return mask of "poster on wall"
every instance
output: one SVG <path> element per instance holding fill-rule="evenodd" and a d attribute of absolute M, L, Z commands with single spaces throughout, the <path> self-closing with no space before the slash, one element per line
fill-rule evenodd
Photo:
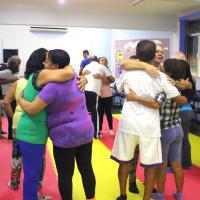
<path fill-rule="evenodd" d="M 115 43 L 115 77 L 117 77 L 117 79 L 122 72 L 120 65 L 121 61 L 125 59 L 129 59 L 131 56 L 136 54 L 136 48 L 137 44 L 141 39 L 131 39 L 127 40 L 116 40 Z M 169 38 L 165 38 L 159 39 L 160 38 L 156 39 L 149 39 L 154 41 L 157 43 L 162 43 L 162 44 L 164 48 L 164 59 L 168 58 L 169 56 Z"/>

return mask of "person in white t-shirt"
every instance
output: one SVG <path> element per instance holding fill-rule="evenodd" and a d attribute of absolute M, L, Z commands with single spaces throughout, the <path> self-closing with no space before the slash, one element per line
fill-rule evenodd
<path fill-rule="evenodd" d="M 117 161 L 119 164 L 118 174 L 120 187 L 120 195 L 117 200 L 127 200 L 126 191 L 126 184 L 128 175 L 129 165 L 133 158 L 136 145 L 139 144 L 140 152 L 140 163 L 145 169 L 145 188 L 143 200 L 150 200 L 150 196 L 155 180 L 156 169 L 162 165 L 162 157 L 160 136 L 161 138 L 160 124 L 159 111 L 157 107 L 153 106 L 150 108 L 145 106 L 145 99 L 141 99 L 142 103 L 125 101 L 122 111 L 121 117 L 119 121 L 119 125 L 112 151 L 111 158 Z M 137 70 L 135 71 L 128 71 L 123 73 L 117 85 L 118 91 L 125 91 L 125 94 L 129 93 L 129 90 L 133 89 L 136 93 L 139 96 L 147 98 L 156 99 L 156 96 L 162 92 L 166 94 L 168 98 L 172 98 L 176 102 L 181 101 L 179 92 L 173 85 L 168 82 L 166 75 L 159 71 L 159 77 L 156 79 L 148 75 L 146 71 Z M 136 50 L 136 56 L 142 61 L 151 64 L 155 56 L 156 46 L 154 42 L 147 40 L 143 40 L 138 43 Z"/>
<path fill-rule="evenodd" d="M 99 138 L 99 126 L 98 107 L 98 99 L 100 95 L 101 86 L 102 84 L 102 80 L 105 79 L 111 80 L 112 75 L 110 71 L 104 66 L 100 64 L 98 59 L 96 56 L 92 56 L 94 57 L 91 57 L 91 63 L 85 66 L 85 67 L 83 70 L 83 75 L 87 77 L 88 82 L 85 88 L 86 105 L 88 110 L 88 112 L 90 112 L 92 120 L 94 127 L 94 138 Z"/>

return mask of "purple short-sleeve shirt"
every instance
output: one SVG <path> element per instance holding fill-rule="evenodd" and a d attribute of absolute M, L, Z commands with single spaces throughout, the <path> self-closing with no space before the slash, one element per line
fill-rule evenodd
<path fill-rule="evenodd" d="M 85 100 L 85 95 L 78 89 L 76 84 L 77 82 L 77 76 L 75 76 L 73 80 L 67 82 L 61 83 L 52 82 L 47 84 L 42 90 L 39 94 L 40 99 L 47 104 L 48 120 L 49 137 L 50 137 L 54 145 L 59 147 L 66 148 L 70 148 L 82 145 L 92 141 L 94 133 L 94 130 L 92 122 L 87 110 Z"/>

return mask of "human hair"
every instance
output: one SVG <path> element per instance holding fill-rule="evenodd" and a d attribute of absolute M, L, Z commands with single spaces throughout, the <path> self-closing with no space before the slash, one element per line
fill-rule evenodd
<path fill-rule="evenodd" d="M 91 56 L 90 60 L 91 58 L 91 61 L 99 62 L 99 60 L 97 56 L 93 55 L 94 56 Z"/>
<path fill-rule="evenodd" d="M 184 69 L 185 67 L 185 73 L 184 77 L 185 81 L 187 78 L 192 84 L 192 89 L 189 89 L 181 90 L 181 95 L 185 96 L 186 98 L 187 96 L 188 101 L 191 101 L 195 95 L 196 88 L 195 87 L 195 83 L 192 77 L 190 69 L 190 66 L 187 61 L 183 60 L 180 60 L 181 64 L 182 63 L 181 65 Z"/>
<path fill-rule="evenodd" d="M 68 53 L 64 50 L 58 49 L 53 49 L 55 50 L 50 50 L 48 53 L 48 58 L 52 63 L 53 64 L 57 65 L 59 69 L 63 68 L 68 65 L 69 65 L 70 61 L 70 57 Z"/>
<path fill-rule="evenodd" d="M 158 46 L 162 48 L 163 50 L 164 48 L 163 43 L 159 40 L 153 40 L 154 44 L 155 42 L 156 48 Z"/>
<path fill-rule="evenodd" d="M 12 58 L 15 59 L 19 66 L 20 66 L 21 62 L 21 60 L 19 56 L 17 55 L 13 55 Z"/>
<path fill-rule="evenodd" d="M 132 57 L 131 55 L 129 59 L 137 59 L 139 58 L 135 55 L 132 55 Z"/>
<path fill-rule="evenodd" d="M 105 65 L 108 69 L 108 61 L 106 57 L 99 57 L 99 63 L 101 59 L 104 59 L 105 60 L 105 64 L 104 67 Z"/>
<path fill-rule="evenodd" d="M 39 48 L 39 49 L 34 50 L 30 56 L 26 64 L 26 67 L 24 75 L 25 79 L 28 79 L 31 74 L 38 71 L 39 70 L 44 69 L 44 64 L 43 64 L 46 59 L 47 49 L 43 48 Z"/>
<path fill-rule="evenodd" d="M 83 50 L 83 54 L 88 54 L 89 56 L 89 51 L 87 50 Z"/>
<path fill-rule="evenodd" d="M 17 74 L 19 71 L 19 64 L 17 60 L 13 57 L 11 57 L 8 59 L 7 66 L 8 64 L 8 69 L 10 69 L 12 73 L 13 74 Z"/>
<path fill-rule="evenodd" d="M 146 62 L 148 62 L 154 59 L 156 51 L 156 46 L 154 42 L 149 40 L 142 40 L 137 44 L 136 51 L 136 56 L 137 56 L 139 60 Z"/>
<path fill-rule="evenodd" d="M 183 63 L 182 60 L 177 59 L 173 58 L 168 58 L 170 59 L 166 59 L 163 64 L 164 72 L 168 74 L 172 79 L 177 80 L 182 79 L 184 78 L 186 69 L 184 65 L 183 67 Z"/>

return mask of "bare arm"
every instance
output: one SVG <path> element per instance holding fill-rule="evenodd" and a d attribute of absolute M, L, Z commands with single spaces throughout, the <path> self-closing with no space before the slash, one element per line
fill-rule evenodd
<path fill-rule="evenodd" d="M 18 78 L 15 78 L 11 80 L 5 79 L 0 79 L 0 83 L 1 85 L 5 84 L 12 83 L 18 80 Z"/>
<path fill-rule="evenodd" d="M 167 77 L 167 80 L 173 85 L 179 89 L 179 90 L 192 89 L 192 84 L 188 79 L 184 80 L 185 79 L 175 80 L 169 77 Z"/>
<path fill-rule="evenodd" d="M 178 81 L 177 81 L 175 85 L 177 87 L 179 88 L 177 89 L 183 90 L 188 89 L 192 89 L 192 84 L 187 78 L 186 80 L 182 79 Z"/>
<path fill-rule="evenodd" d="M 160 104 L 153 99 L 143 97 L 139 96 L 136 95 L 138 94 L 134 93 L 136 92 L 132 90 L 131 89 L 129 94 L 126 94 L 126 99 L 129 101 L 135 101 L 147 107 L 153 108 L 154 109 L 158 109 L 160 108 Z"/>
<path fill-rule="evenodd" d="M 29 114 L 30 115 L 35 115 L 41 111 L 47 106 L 45 102 L 41 100 L 38 96 L 31 102 L 27 101 L 23 98 L 20 96 L 17 100 L 19 104 L 25 112 Z"/>
<path fill-rule="evenodd" d="M 112 83 L 116 80 L 115 79 L 112 75 L 107 77 L 103 76 L 102 76 L 98 73 L 97 73 L 92 76 L 96 79 L 99 79 L 103 82 L 101 83 L 108 84 Z"/>
<path fill-rule="evenodd" d="M 80 67 L 79 74 L 79 76 L 81 76 L 83 71 L 83 67 Z"/>
<path fill-rule="evenodd" d="M 115 79 L 112 75 L 108 77 L 103 77 L 101 78 L 102 82 L 102 83 L 107 84 L 114 83 L 115 81 Z"/>
<path fill-rule="evenodd" d="M 72 67 L 70 66 L 66 66 L 65 68 L 56 70 L 43 69 L 40 73 L 38 77 L 38 84 L 40 85 L 44 85 L 49 82 L 63 82 L 73 79 L 74 75 L 74 71 Z"/>
<path fill-rule="evenodd" d="M 14 113 L 12 107 L 11 108 L 11 104 L 15 99 L 15 93 L 17 85 L 17 82 L 15 82 L 9 89 L 7 92 L 5 97 L 4 98 L 3 103 L 5 107 L 6 113 L 10 116 L 8 117 L 12 118 Z"/>
<path fill-rule="evenodd" d="M 150 76 L 155 77 L 159 77 L 159 73 L 157 68 L 152 65 L 149 64 L 138 60 L 136 59 L 128 59 L 130 60 L 126 60 L 122 61 L 121 66 L 122 69 L 126 71 L 137 70 L 145 70 Z"/>
<path fill-rule="evenodd" d="M 181 107 L 188 103 L 188 101 L 186 97 L 179 95 L 171 99 L 175 102 L 176 102 L 176 104 L 180 107 Z"/>

